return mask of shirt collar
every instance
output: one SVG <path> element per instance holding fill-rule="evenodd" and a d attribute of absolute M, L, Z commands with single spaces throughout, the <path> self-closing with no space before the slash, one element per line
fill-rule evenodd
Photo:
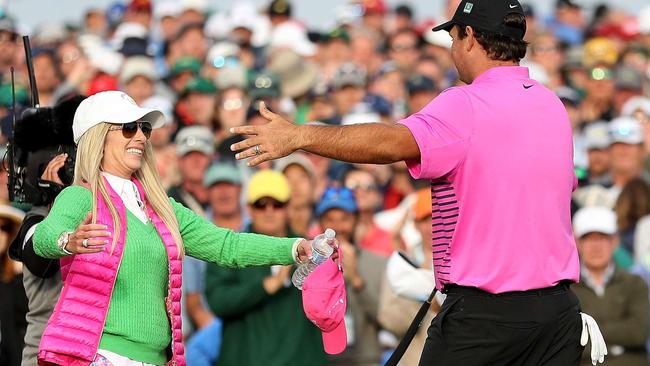
<path fill-rule="evenodd" d="M 585 265 L 581 263 L 581 274 L 583 278 L 585 285 L 592 289 L 600 297 L 604 296 L 605 288 L 613 278 L 615 270 L 615 265 L 611 262 L 606 269 L 602 284 L 596 284 L 593 279 Z"/>
<path fill-rule="evenodd" d="M 497 66 L 486 70 L 482 73 L 474 80 L 472 84 L 479 83 L 486 80 L 496 78 L 529 78 L 529 71 L 527 67 L 517 66 Z"/>
<path fill-rule="evenodd" d="M 130 191 L 126 190 L 125 187 L 133 184 L 131 181 L 111 174 L 106 172 L 102 172 L 103 176 L 107 179 L 112 188 L 121 196 L 125 193 Z"/>

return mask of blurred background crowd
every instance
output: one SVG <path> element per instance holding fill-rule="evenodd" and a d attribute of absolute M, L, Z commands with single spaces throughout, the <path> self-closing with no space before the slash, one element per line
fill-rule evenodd
<path fill-rule="evenodd" d="M 395 250 L 403 250 L 417 265 L 430 270 L 432 233 L 429 182 L 412 180 L 404 163 L 387 166 L 347 164 L 300 152 L 254 169 L 235 160 L 229 146 L 243 138 L 229 132 L 230 127 L 267 122 L 258 112 L 259 100 L 297 124 L 311 123 L 345 125 L 366 122 L 392 123 L 423 107 L 443 90 L 459 83 L 449 51 L 452 41 L 447 32 L 431 32 L 432 26 L 451 17 L 460 1 L 446 0 L 445 10 L 432 19 L 420 19 L 409 4 L 390 6 L 382 0 L 352 1 L 335 15 L 336 26 L 324 32 L 311 29 L 309 19 L 295 19 L 295 6 L 309 7 L 308 2 L 273 0 L 261 6 L 241 1 L 217 12 L 207 0 L 152 1 L 132 0 L 102 8 L 79 9 L 79 22 L 41 24 L 30 34 L 35 75 L 42 106 L 51 106 L 73 95 L 88 95 L 107 90 L 123 90 L 141 105 L 162 110 L 167 118 L 165 126 L 154 131 L 151 138 L 161 176 L 172 197 L 222 227 L 277 236 L 313 237 L 328 227 L 335 229 L 344 253 L 345 278 L 348 289 L 348 350 L 333 358 L 324 355 L 319 332 L 303 315 L 300 291 L 290 286 L 292 267 L 226 269 L 187 258 L 184 265 L 185 323 L 189 365 L 380 365 L 405 332 L 422 299 L 398 297 L 386 283 L 386 261 Z M 532 77 L 556 92 L 568 111 L 574 132 L 575 170 L 580 183 L 573 200 L 574 223 L 582 264 L 582 282 L 575 287 L 586 312 L 597 318 L 610 349 L 610 365 L 648 365 L 646 349 L 650 312 L 646 282 L 650 284 L 650 5 L 630 14 L 611 4 L 585 9 L 578 0 L 557 0 L 551 16 L 541 16 L 531 4 L 524 4 L 528 27 L 529 52 L 521 64 L 529 68 Z M 0 174 L 0 316 L 1 332 L 0 365 L 19 365 L 27 307 L 19 263 L 9 260 L 6 249 L 21 223 L 23 213 L 8 201 L 7 172 Z M 17 109 L 31 105 L 20 26 L 13 13 L 0 18 L 0 143 L 5 149 L 12 132 L 10 66 L 15 67 Z M 421 331 L 402 364 L 416 365 L 424 335 Z M 434 303 L 429 320 L 439 308 Z"/>

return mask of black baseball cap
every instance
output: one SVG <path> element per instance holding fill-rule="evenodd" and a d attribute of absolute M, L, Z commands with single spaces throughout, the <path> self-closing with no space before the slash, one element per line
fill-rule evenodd
<path fill-rule="evenodd" d="M 408 79 L 406 84 L 409 95 L 414 94 L 418 92 L 431 92 L 436 91 L 436 87 L 435 82 L 431 79 L 423 75 L 415 74 Z"/>
<path fill-rule="evenodd" d="M 522 40 L 525 34 L 525 29 L 510 27 L 504 24 L 503 20 L 509 14 L 514 13 L 524 15 L 522 6 L 518 0 L 463 0 L 459 5 L 453 17 L 450 21 L 439 25 L 432 30 L 437 31 L 443 30 L 450 31 L 454 25 L 470 26 L 478 30 L 510 37 L 518 40 Z"/>

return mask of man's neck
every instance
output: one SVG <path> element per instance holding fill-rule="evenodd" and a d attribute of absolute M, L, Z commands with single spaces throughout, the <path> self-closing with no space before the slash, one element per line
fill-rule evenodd
<path fill-rule="evenodd" d="M 588 271 L 592 281 L 596 284 L 598 285 L 602 285 L 604 281 L 607 268 L 607 267 L 603 268 L 597 268 L 599 269 L 588 268 Z"/>
<path fill-rule="evenodd" d="M 482 74 L 488 70 L 497 67 L 519 66 L 519 61 L 505 61 L 493 60 L 489 60 L 484 62 L 477 64 L 472 74 L 472 82 Z"/>
<path fill-rule="evenodd" d="M 609 263 L 609 264 L 603 267 L 590 267 L 583 264 L 583 272 L 585 269 L 588 275 L 589 280 L 593 285 L 600 286 L 604 286 L 608 280 L 608 276 L 611 276 L 611 274 L 614 269 L 613 264 Z"/>
<path fill-rule="evenodd" d="M 241 231 L 242 220 L 241 210 L 234 213 L 229 215 L 223 215 L 213 214 L 212 220 L 214 224 L 220 227 L 230 229 L 236 231 Z"/>

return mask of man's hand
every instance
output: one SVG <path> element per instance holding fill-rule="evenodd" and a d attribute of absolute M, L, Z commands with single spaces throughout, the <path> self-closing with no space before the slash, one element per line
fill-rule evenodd
<path fill-rule="evenodd" d="M 41 176 L 42 180 L 56 183 L 60 185 L 64 185 L 58 175 L 58 171 L 64 166 L 68 155 L 65 153 L 56 156 L 49 162 Z"/>
<path fill-rule="evenodd" d="M 260 102 L 260 114 L 269 121 L 267 124 L 259 126 L 243 126 L 231 128 L 230 132 L 236 134 L 247 135 L 246 139 L 231 146 L 231 151 L 242 151 L 235 156 L 239 160 L 250 158 L 248 166 L 256 166 L 266 161 L 285 157 L 300 148 L 299 139 L 298 126 L 290 122 L 278 115 L 268 110 L 264 102 Z"/>

